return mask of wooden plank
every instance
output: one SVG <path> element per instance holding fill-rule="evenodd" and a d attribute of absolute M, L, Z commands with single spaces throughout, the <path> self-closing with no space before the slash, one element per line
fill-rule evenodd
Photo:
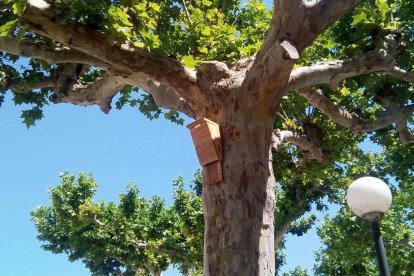
<path fill-rule="evenodd" d="M 206 120 L 205 118 L 201 118 L 199 119 L 198 119 L 195 121 L 191 123 L 186 126 L 189 129 L 191 129 L 200 124 L 207 121 Z"/>
<path fill-rule="evenodd" d="M 213 141 L 209 141 L 209 143 L 205 143 L 201 145 L 195 147 L 198 158 L 201 165 L 203 165 L 203 166 L 216 161 L 220 159 L 216 151 Z"/>
<path fill-rule="evenodd" d="M 217 184 L 223 181 L 223 178 L 221 161 L 218 161 L 211 163 L 203 167 L 204 169 L 204 174 L 205 180 L 207 185 L 210 185 Z"/>
<path fill-rule="evenodd" d="M 222 149 L 222 144 L 220 130 L 219 125 L 215 123 L 210 121 L 209 123 L 208 121 L 208 125 L 211 135 L 211 137 L 213 140 L 216 151 L 219 158 L 219 160 L 223 160 Z"/>
<path fill-rule="evenodd" d="M 211 121 L 207 121 L 206 123 L 207 123 L 209 129 L 210 135 L 213 140 L 219 138 L 220 138 L 220 134 L 219 125 Z"/>
<path fill-rule="evenodd" d="M 212 136 L 211 138 L 210 128 L 208 127 L 208 123 L 202 123 L 190 129 L 191 137 L 192 135 L 193 142 L 196 147 L 209 142 L 213 141 Z"/>
<path fill-rule="evenodd" d="M 218 126 L 218 124 L 206 118 L 201 118 L 187 125 L 186 127 L 190 129 L 196 126 L 197 125 L 201 124 L 205 122 L 210 122 L 208 123 L 214 124 Z"/>
<path fill-rule="evenodd" d="M 214 143 L 215 150 L 218 157 L 218 160 L 223 160 L 222 147 L 222 142 L 221 138 L 216 138 L 218 139 L 214 139 L 213 143 Z"/>

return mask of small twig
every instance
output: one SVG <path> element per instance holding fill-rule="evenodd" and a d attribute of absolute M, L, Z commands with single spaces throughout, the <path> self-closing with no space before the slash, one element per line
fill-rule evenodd
<path fill-rule="evenodd" d="M 187 18 L 189 21 L 191 26 L 192 24 L 193 26 L 193 23 L 190 16 L 189 12 L 186 5 L 185 0 L 182 0 L 183 6 L 186 13 Z"/>

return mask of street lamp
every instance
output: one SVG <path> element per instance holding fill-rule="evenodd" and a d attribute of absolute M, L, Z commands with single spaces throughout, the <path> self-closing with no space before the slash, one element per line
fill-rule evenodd
<path fill-rule="evenodd" d="M 383 242 L 380 231 L 379 219 L 381 215 L 388 211 L 392 202 L 392 195 L 390 189 L 384 182 L 377 178 L 373 177 L 363 177 L 356 180 L 349 186 L 346 197 L 347 203 L 353 213 L 358 216 L 365 219 L 370 220 L 379 264 L 378 263 L 381 276 L 390 276 L 390 274 Z"/>

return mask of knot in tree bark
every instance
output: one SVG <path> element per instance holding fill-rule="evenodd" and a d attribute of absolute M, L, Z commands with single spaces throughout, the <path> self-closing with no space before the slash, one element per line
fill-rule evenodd
<path fill-rule="evenodd" d="M 228 67 L 224 62 L 214 61 L 204 61 L 206 62 L 201 62 L 201 63 L 198 67 L 197 76 L 200 78 L 204 78 L 214 82 L 217 82 L 223 79 L 230 77 L 230 71 Z"/>

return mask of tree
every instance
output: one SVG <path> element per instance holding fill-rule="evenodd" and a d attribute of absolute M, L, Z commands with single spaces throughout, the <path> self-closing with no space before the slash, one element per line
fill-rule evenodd
<path fill-rule="evenodd" d="M 0 35 L 2 94 L 12 89 L 16 104 L 30 103 L 33 108 L 23 111 L 22 118 L 28 126 L 43 116 L 41 109 L 47 102 L 98 105 L 103 112 L 109 112 L 112 99 L 120 93 L 116 107 L 128 104 L 137 107 L 151 119 L 163 115 L 172 121 L 181 123 L 180 112 L 194 119 L 207 118 L 220 125 L 224 158 L 222 162 L 224 180 L 218 185 L 204 186 L 203 197 L 205 229 L 203 270 L 205 275 L 273 275 L 275 270 L 274 248 L 280 237 L 286 231 L 292 220 L 274 226 L 275 198 L 273 164 L 278 182 L 287 190 L 290 184 L 306 194 L 322 193 L 334 183 L 328 176 L 341 174 L 349 161 L 359 154 L 358 145 L 369 133 L 371 139 L 384 147 L 387 156 L 403 153 L 409 157 L 407 162 L 412 164 L 413 156 L 409 149 L 414 140 L 409 128 L 413 122 L 413 91 L 409 84 L 414 81 L 411 59 L 413 48 L 408 42 L 412 40 L 412 5 L 409 1 L 359 0 L 336 1 L 326 0 L 315 1 L 289 0 L 274 1 L 274 11 L 268 11 L 261 0 L 251 0 L 243 6 L 240 1 L 216 1 L 202 0 L 180 1 L 134 0 L 116 1 L 46 1 L 42 0 L 18 1 L 3 0 Z"/>
<path fill-rule="evenodd" d="M 291 270 L 289 274 L 286 273 L 282 276 L 308 276 L 308 274 L 307 270 L 304 270 L 299 267 L 296 267 L 292 272 Z"/>
<path fill-rule="evenodd" d="M 101 201 L 97 203 L 93 201 L 97 185 L 93 177 L 81 173 L 74 177 L 65 172 L 61 177 L 60 185 L 50 188 L 51 206 L 41 206 L 30 213 L 39 233 L 38 239 L 43 242 L 42 248 L 56 254 L 66 253 L 70 261 L 82 260 L 93 275 L 159 275 L 171 265 L 177 266 L 184 275 L 202 271 L 203 248 L 203 218 L 201 202 L 201 197 L 196 193 L 200 177 L 193 180 L 192 192 L 185 191 L 182 177 L 178 178 L 173 184 L 175 188 L 173 205 L 167 208 L 164 201 L 156 196 L 148 200 L 140 196 L 139 191 L 134 185 L 129 184 L 125 193 L 119 196 L 119 204 Z"/>

